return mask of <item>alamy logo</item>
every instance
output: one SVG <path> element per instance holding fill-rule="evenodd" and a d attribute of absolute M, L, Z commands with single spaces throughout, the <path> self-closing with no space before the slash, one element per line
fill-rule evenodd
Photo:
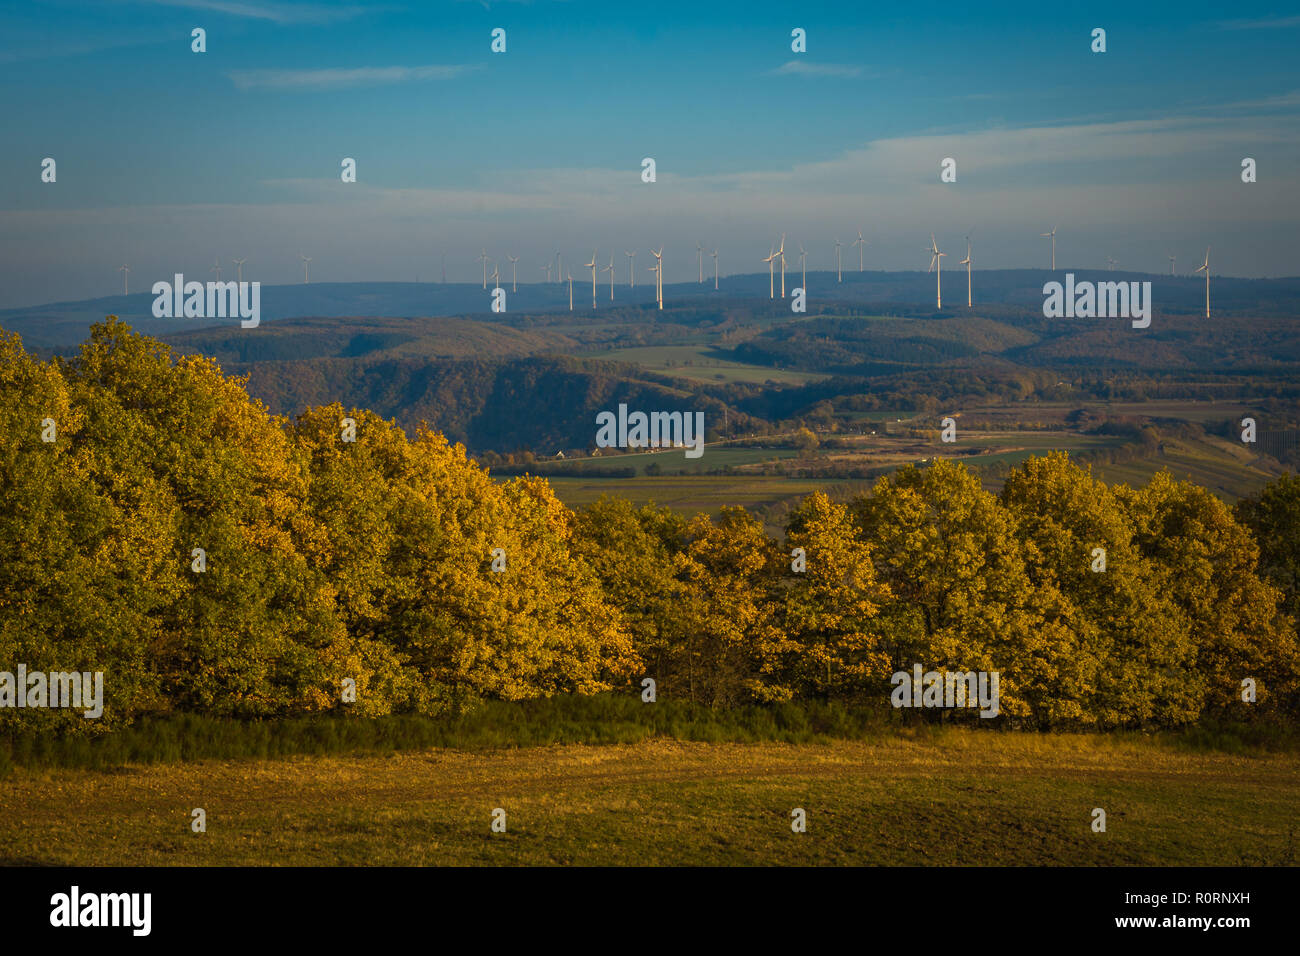
<path fill-rule="evenodd" d="M 151 292 L 156 296 L 152 312 L 155 318 L 216 318 L 241 317 L 241 327 L 247 329 L 256 328 L 260 322 L 260 282 L 212 282 L 184 281 L 182 274 L 175 274 L 173 283 L 162 281 L 154 283 Z"/>
<path fill-rule="evenodd" d="M 1043 286 L 1044 302 L 1043 313 L 1046 318 L 1106 318 L 1115 317 L 1132 319 L 1132 328 L 1146 328 L 1150 326 L 1151 306 L 1151 281 L 1101 282 L 1082 281 L 1076 284 L 1073 273 L 1067 273 L 1065 285 L 1052 280 Z"/>
<path fill-rule="evenodd" d="M 148 936 L 151 931 L 151 893 L 81 893 L 78 886 L 73 885 L 69 893 L 56 893 L 51 898 L 50 925 L 56 927 L 130 927 L 136 937 Z"/>
<path fill-rule="evenodd" d="M 625 403 L 619 403 L 617 415 L 611 411 L 601 411 L 596 416 L 596 444 L 598 448 L 685 447 L 685 458 L 700 458 L 704 450 L 704 412 L 646 412 L 636 411 L 629 414 Z"/>
<path fill-rule="evenodd" d="M 28 671 L 26 665 L 19 664 L 16 674 L 0 670 L 0 708 L 87 708 L 82 715 L 87 719 L 97 719 L 103 714 L 103 673 L 98 671 L 93 673 Z"/>
<path fill-rule="evenodd" d="M 922 665 L 916 663 L 911 674 L 902 670 L 893 674 L 890 682 L 896 686 L 890 696 L 893 707 L 980 707 L 980 718 L 994 718 L 1000 713 L 998 685 L 1000 672 L 942 672 L 938 671 L 922 672 Z"/>

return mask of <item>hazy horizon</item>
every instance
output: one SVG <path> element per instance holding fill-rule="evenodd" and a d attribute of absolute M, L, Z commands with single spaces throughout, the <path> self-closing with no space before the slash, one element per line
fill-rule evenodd
<path fill-rule="evenodd" d="M 243 277 L 286 286 L 302 279 L 301 255 L 311 256 L 313 282 L 439 280 L 481 281 L 480 249 L 533 284 L 559 248 L 576 281 L 592 249 L 626 281 L 626 250 L 637 250 L 638 285 L 651 282 L 648 250 L 666 245 L 666 285 L 697 278 L 696 242 L 719 249 L 721 274 L 754 274 L 783 231 L 791 267 L 803 242 L 811 270 L 833 270 L 838 237 L 846 271 L 859 265 L 853 242 L 862 229 L 868 269 L 924 271 L 932 231 L 953 270 L 972 234 L 975 269 L 1047 268 L 1051 249 L 1039 234 L 1057 227 L 1057 272 L 1068 268 L 1167 273 L 1171 254 L 1183 275 L 1197 266 L 1210 245 L 1212 273 L 1246 278 L 1295 275 L 1300 237 L 1300 77 L 1289 52 L 1300 35 L 1300 18 L 1184 3 L 1078 14 L 1049 8 L 1027 21 L 1012 4 L 949 11 L 918 24 L 901 14 L 831 6 L 792 11 L 774 4 L 656 5 L 653 10 L 617 10 L 587 2 L 361 6 L 224 0 L 124 0 L 100 5 L 61 2 L 0 12 L 0 71 L 9 136 L 0 160 L 0 309 L 95 298 L 119 293 L 124 262 L 137 291 L 177 273 L 206 281 L 216 258 L 229 279 L 235 257 L 248 258 Z M 940 161 L 956 159 L 957 182 L 940 183 Z M 190 52 L 194 27 L 206 29 L 207 53 Z M 1258 182 L 1240 181 L 1245 156 L 1258 162 Z M 494 28 L 507 30 L 506 53 L 489 50 Z M 342 159 L 355 158 L 357 182 L 340 181 Z M 57 161 L 57 182 L 40 181 L 45 156 Z M 806 30 L 807 52 L 792 52 L 791 29 Z M 1089 49 L 1095 27 L 1106 29 L 1107 52 Z M 655 158 L 656 182 L 640 179 L 644 157 Z M 66 14 L 52 28 L 48 7 Z"/>

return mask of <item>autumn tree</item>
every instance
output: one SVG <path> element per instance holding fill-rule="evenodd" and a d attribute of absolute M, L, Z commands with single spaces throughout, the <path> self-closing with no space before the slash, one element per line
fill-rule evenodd
<path fill-rule="evenodd" d="M 686 677 L 686 689 L 691 699 L 718 707 L 751 701 L 780 701 L 792 699 L 794 691 L 788 678 L 798 643 L 781 631 L 773 609 L 779 555 L 760 523 L 742 507 L 724 507 L 716 520 L 707 515 L 696 515 L 687 528 L 688 545 L 677 557 L 677 578 L 684 586 L 680 610 L 684 640 L 676 650 L 674 671 Z"/>
<path fill-rule="evenodd" d="M 297 529 L 308 484 L 280 424 L 248 396 L 241 381 L 224 376 L 211 359 L 187 355 L 175 360 L 166 347 L 113 319 L 93 327 L 91 337 L 63 368 L 83 420 L 72 441 L 86 459 L 93 484 L 140 527 L 138 545 L 150 562 L 151 588 L 164 599 L 151 612 L 149 659 L 159 676 L 161 694 L 175 706 L 207 713 L 254 716 L 325 707 L 333 693 L 321 652 L 343 636 L 326 580 L 296 547 Z"/>
<path fill-rule="evenodd" d="M 1160 592 L 1173 600 L 1187 619 L 1187 638 L 1195 650 L 1195 659 L 1186 664 L 1188 685 L 1204 685 L 1204 703 L 1218 712 L 1240 717 L 1248 713 L 1241 698 L 1243 678 L 1255 679 L 1259 707 L 1268 708 L 1274 693 L 1294 693 L 1300 661 L 1294 626 L 1280 609 L 1284 593 L 1258 575 L 1259 548 L 1249 529 L 1238 522 L 1223 501 L 1206 489 L 1178 480 L 1162 469 L 1139 491 L 1121 488 L 1119 494 L 1136 528 L 1136 543 L 1154 567 Z"/>
<path fill-rule="evenodd" d="M 999 671 L 1000 709 L 1009 716 L 1042 716 L 1038 709 L 1042 675 L 1018 663 L 1025 658 L 1051 658 L 1057 633 L 1042 629 L 1010 516 L 964 466 L 940 459 L 923 470 L 910 465 L 877 481 L 870 495 L 857 497 L 850 505 L 864 540 L 872 546 L 877 572 L 893 596 L 881 609 L 882 649 L 889 657 L 891 673 L 921 664 L 926 670 Z"/>
<path fill-rule="evenodd" d="M 804 498 L 787 520 L 786 549 L 791 557 L 783 559 L 780 620 L 788 639 L 797 644 L 789 680 L 800 692 L 826 696 L 852 696 L 884 688 L 891 672 L 891 661 L 874 623 L 880 606 L 891 598 L 889 588 L 877 580 L 870 544 L 860 538 L 848 509 L 819 492 Z"/>
<path fill-rule="evenodd" d="M 1203 692 L 1192 668 L 1196 649 L 1187 632 L 1187 617 L 1162 585 L 1163 578 L 1134 541 L 1135 530 L 1124 504 L 1106 485 L 1059 453 L 1027 460 L 1008 476 L 1000 498 L 1013 517 L 1044 631 L 1055 636 L 1049 653 L 1021 665 L 1033 668 L 1049 721 L 1072 720 L 1106 726 L 1149 723 L 1180 723 L 1196 718 Z"/>
<path fill-rule="evenodd" d="M 646 673 L 669 695 L 687 686 L 685 676 L 674 671 L 673 664 L 678 660 L 677 649 L 685 644 L 681 611 L 686 588 L 677 578 L 675 557 L 685 546 L 686 522 L 671 511 L 649 505 L 638 508 L 629 501 L 604 495 L 575 513 L 572 535 L 573 549 L 594 571 L 608 600 L 619 608 Z"/>

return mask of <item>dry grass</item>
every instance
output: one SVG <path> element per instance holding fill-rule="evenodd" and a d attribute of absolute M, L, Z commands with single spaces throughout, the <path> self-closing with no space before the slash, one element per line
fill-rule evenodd
<path fill-rule="evenodd" d="M 97 772 L 81 770 L 18 771 L 0 786 L 0 837 L 9 863 L 114 865 L 565 864 L 1294 864 L 1295 811 L 1300 795 L 1300 757 L 1293 753 L 1252 756 L 1179 752 L 1154 743 L 1079 735 L 995 734 L 956 730 L 936 736 L 903 735 L 874 743 L 773 744 L 696 743 L 659 739 L 626 746 L 557 746 L 472 753 L 442 750 L 379 756 L 314 756 L 272 761 L 220 761 Z M 789 813 L 796 806 L 808 810 L 808 833 L 792 834 Z M 1091 810 L 1099 805 L 1108 811 L 1108 833 L 1090 832 Z M 508 833 L 490 833 L 490 814 L 496 806 L 507 810 Z M 190 810 L 207 810 L 208 833 L 190 833 Z"/>

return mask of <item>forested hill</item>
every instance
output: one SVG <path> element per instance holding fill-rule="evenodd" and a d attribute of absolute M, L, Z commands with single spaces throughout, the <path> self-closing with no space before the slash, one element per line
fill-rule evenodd
<path fill-rule="evenodd" d="M 1294 400 L 1300 393 L 1300 279 L 1259 280 L 1213 279 L 1213 318 L 1203 318 L 1204 284 L 1192 278 L 1080 272 L 1078 278 L 1152 281 L 1154 305 L 1150 328 L 1134 329 L 1128 319 L 1048 319 L 1041 312 L 1041 285 L 1054 275 L 1042 269 L 977 273 L 975 308 L 964 305 L 964 275 L 945 278 L 945 309 L 933 308 L 933 277 L 920 273 L 846 273 L 841 285 L 828 273 L 808 273 L 808 312 L 768 298 L 767 277 L 731 277 L 723 294 L 694 282 L 668 288 L 664 310 L 621 288 L 614 303 L 569 312 L 566 286 L 522 286 L 505 314 L 465 310 L 458 316 L 419 314 L 418 308 L 482 309 L 481 287 L 378 283 L 266 287 L 262 325 L 253 329 L 123 315 L 139 331 L 165 329 L 165 341 L 179 352 L 212 356 L 227 372 L 249 376 L 249 391 L 277 413 L 291 415 L 332 402 L 372 410 L 409 428 L 425 422 L 476 452 L 528 449 L 542 455 L 591 447 L 595 414 L 624 402 L 634 409 L 703 411 L 714 435 L 724 418 L 733 434 L 787 429 L 826 415 L 828 402 L 850 428 L 852 415 L 866 408 L 958 409 L 976 401 L 1198 399 Z M 17 332 L 36 354 L 66 353 L 114 299 L 0 314 L 0 327 Z M 147 312 L 147 296 L 115 302 Z M 312 318 L 288 318 L 296 309 L 313 310 Z"/>
<path fill-rule="evenodd" d="M 425 422 L 436 427 L 450 439 L 474 449 L 511 450 L 525 448 L 544 454 L 589 447 L 593 440 L 596 412 L 626 403 L 633 409 L 704 411 L 710 424 L 723 415 L 721 401 L 670 386 L 671 382 L 616 363 L 558 357 L 498 361 L 480 360 L 444 361 L 394 357 L 365 362 L 336 358 L 309 362 L 275 361 L 236 367 L 249 374 L 249 392 L 265 401 L 274 413 L 293 414 L 310 407 L 339 400 L 345 407 L 365 407 L 410 426 Z M 733 412 L 739 425 L 748 418 Z"/>

